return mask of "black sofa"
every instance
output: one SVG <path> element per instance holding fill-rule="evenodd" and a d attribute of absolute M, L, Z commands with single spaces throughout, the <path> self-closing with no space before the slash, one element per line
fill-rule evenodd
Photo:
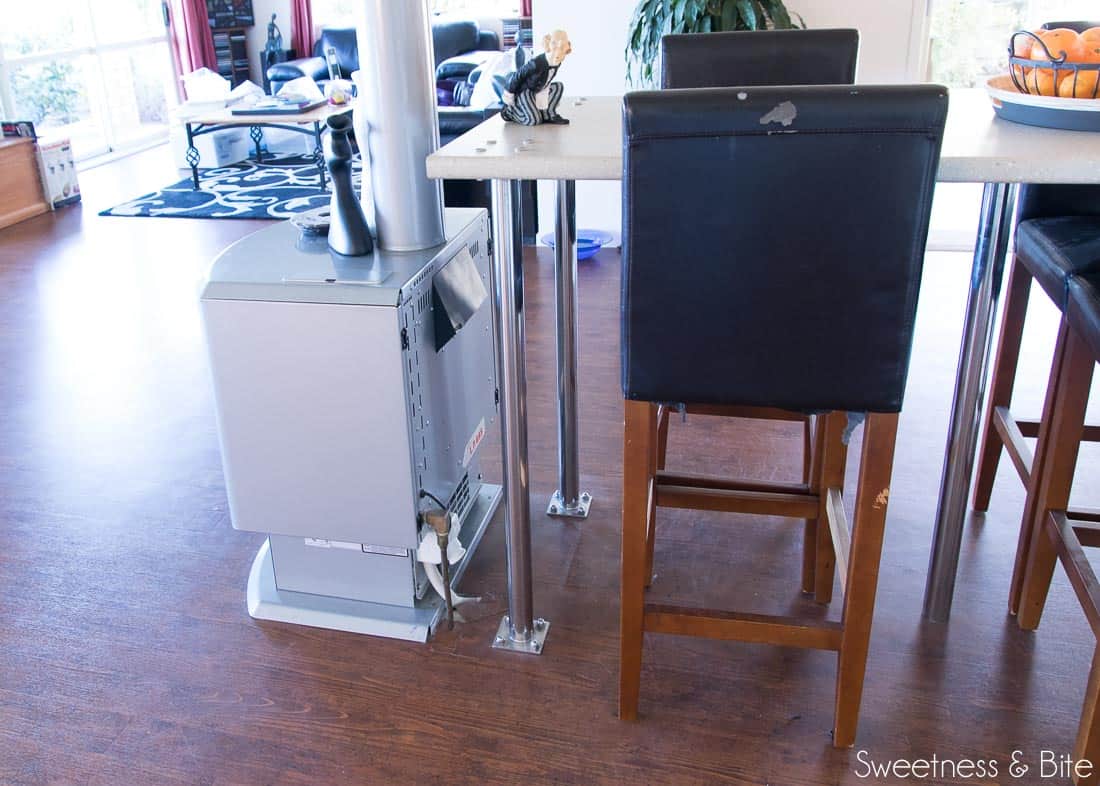
<path fill-rule="evenodd" d="M 476 81 L 476 74 L 491 57 L 500 53 L 500 42 L 496 32 L 480 30 L 476 22 L 466 20 L 436 19 L 432 25 L 432 30 L 437 80 Z M 272 95 L 288 81 L 305 76 L 313 78 L 322 88 L 329 75 L 325 52 L 332 47 L 343 76 L 348 79 L 359 67 L 356 28 L 324 28 L 314 47 L 314 56 L 275 64 L 267 69 Z M 438 106 L 440 144 L 446 144 L 500 111 L 501 105 L 497 104 L 484 109 L 475 109 L 464 106 Z M 444 182 L 445 204 L 457 207 L 492 207 L 488 181 L 448 180 Z M 525 244 L 533 244 L 537 225 L 537 197 L 534 181 L 522 184 L 522 232 Z"/>
<path fill-rule="evenodd" d="M 468 20 L 440 20 L 433 21 L 432 30 L 437 80 L 464 80 L 493 56 L 500 54 L 500 40 L 495 32 L 481 30 L 476 22 Z M 330 47 L 335 50 L 337 62 L 344 77 L 349 78 L 359 67 L 356 32 L 353 28 L 324 28 L 314 48 L 314 56 L 275 64 L 268 68 L 267 73 L 273 95 L 288 81 L 305 76 L 313 78 L 322 88 L 329 75 L 327 62 L 324 54 Z M 440 106 L 439 110 L 441 143 L 445 144 L 499 111 L 499 106 L 478 110 L 457 106 Z"/>
<path fill-rule="evenodd" d="M 476 22 L 468 20 L 438 19 L 432 23 L 433 46 L 435 55 L 436 79 L 462 80 L 501 50 L 500 40 L 495 32 L 481 30 Z M 313 56 L 275 64 L 268 68 L 267 73 L 273 95 L 288 81 L 304 76 L 310 76 L 321 85 L 328 80 L 328 68 L 325 54 L 330 47 L 335 50 L 336 58 L 345 79 L 359 68 L 359 62 L 355 27 L 337 28 L 324 28 L 314 47 Z"/>

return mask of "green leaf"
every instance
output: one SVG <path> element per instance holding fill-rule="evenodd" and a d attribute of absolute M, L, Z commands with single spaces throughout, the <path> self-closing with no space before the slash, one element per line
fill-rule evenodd
<path fill-rule="evenodd" d="M 805 27 L 804 20 L 796 15 L 798 22 L 793 22 L 783 0 L 637 0 L 627 31 L 627 43 L 624 54 L 628 70 L 628 80 L 632 86 L 639 82 L 649 86 L 653 84 L 655 64 L 659 58 L 662 35 L 670 33 L 708 33 L 716 30 L 757 29 Z"/>
<path fill-rule="evenodd" d="M 768 29 L 768 18 L 764 8 L 761 4 L 760 0 L 750 0 L 758 23 L 758 29 Z"/>
<path fill-rule="evenodd" d="M 747 0 L 737 0 L 736 6 L 745 25 L 746 29 L 751 30 L 758 30 L 758 20 L 751 3 Z"/>
<path fill-rule="evenodd" d="M 732 31 L 737 29 L 738 15 L 738 6 L 735 0 L 728 0 L 724 4 L 722 8 L 720 20 L 721 21 L 720 30 L 725 31 Z"/>
<path fill-rule="evenodd" d="M 672 7 L 673 20 L 672 24 L 672 28 L 675 29 L 682 26 L 686 4 L 687 0 L 673 0 Z"/>
<path fill-rule="evenodd" d="M 689 33 L 702 32 L 701 28 L 702 20 L 707 17 L 706 3 L 705 0 L 687 0 L 685 7 L 685 12 L 682 28 L 676 32 Z"/>
<path fill-rule="evenodd" d="M 789 29 L 793 27 L 789 14 L 782 0 L 764 0 L 766 9 L 775 29 Z"/>

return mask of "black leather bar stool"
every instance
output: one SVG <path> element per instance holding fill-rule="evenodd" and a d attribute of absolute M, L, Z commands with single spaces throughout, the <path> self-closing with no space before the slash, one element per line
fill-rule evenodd
<path fill-rule="evenodd" d="M 859 31 L 854 29 L 820 29 L 667 35 L 662 38 L 661 82 L 664 89 L 749 86 L 854 84 L 859 46 Z M 802 591 L 814 594 L 819 602 L 826 603 L 831 599 L 834 571 L 825 552 L 816 548 L 817 538 L 828 534 L 818 532 L 815 518 L 805 521 L 802 575 Z M 779 410 L 756 410 L 750 415 L 740 408 L 693 405 L 683 406 L 684 413 L 800 422 L 803 429 L 802 481 L 809 484 L 813 459 L 813 416 Z M 671 408 L 662 404 L 658 409 L 657 470 L 665 470 Z M 652 577 L 653 553 L 649 551 L 647 576 Z M 816 562 L 819 552 L 823 560 L 820 570 Z M 651 509 L 651 519 L 657 512 Z"/>
<path fill-rule="evenodd" d="M 1100 273 L 1071 277 L 1067 281 L 1066 304 L 1058 338 L 1029 490 L 1028 507 L 1035 515 L 1020 528 L 1032 531 L 1022 586 L 1018 620 L 1022 628 L 1033 629 L 1039 625 L 1056 562 L 1060 560 L 1096 637 L 1100 642 L 1100 584 L 1082 548 L 1100 546 L 1100 524 L 1096 519 L 1082 520 L 1067 510 L 1095 365 L 1100 359 Z M 1075 761 L 1085 760 L 1093 766 L 1086 773 L 1083 767 L 1075 771 L 1074 783 L 1083 785 L 1100 783 L 1100 644 L 1092 655 L 1082 714 L 1073 753 Z"/>
<path fill-rule="evenodd" d="M 629 94 L 624 106 L 624 268 L 622 318 L 623 385 L 625 408 L 621 628 L 620 718 L 637 716 L 644 632 L 670 633 L 834 650 L 839 653 L 833 745 L 846 748 L 854 743 L 877 583 L 897 423 L 906 381 L 930 207 L 947 107 L 946 89 L 934 85 L 862 87 L 832 86 L 674 90 Z M 649 498 L 664 506 L 827 520 L 831 537 L 821 546 L 835 552 L 845 596 L 841 623 L 815 622 L 729 611 L 646 604 L 645 589 L 652 531 Z M 753 483 L 701 476 L 674 479 L 656 469 L 657 403 L 773 408 L 824 415 L 818 421 L 814 471 L 808 484 Z M 853 527 L 843 511 L 844 436 L 848 412 L 867 414 Z"/>
<path fill-rule="evenodd" d="M 812 30 L 748 31 L 663 36 L 661 44 L 661 87 L 668 89 L 750 86 L 853 84 L 855 80 L 860 35 L 856 29 L 819 29 Z"/>
<path fill-rule="evenodd" d="M 1038 421 L 1013 417 L 1010 408 L 1032 279 L 1038 280 L 1052 301 L 1064 312 L 1068 276 L 1088 272 L 1100 264 L 1097 254 L 1074 240 L 1080 230 L 1089 231 L 1090 218 L 1100 219 L 1100 185 L 1028 185 L 1021 189 L 1017 216 L 1016 251 L 1009 275 L 1005 309 L 997 351 L 984 427 L 984 437 L 978 458 L 973 501 L 975 510 L 981 512 L 988 510 L 1002 447 L 1008 453 L 1023 484 L 1030 489 L 1031 469 L 1034 459 L 1024 438 L 1038 436 L 1040 425 Z M 1010 586 L 1009 611 L 1017 614 L 1035 511 L 1025 509 Z M 1100 25 L 1098 21 L 1053 21 L 1042 24 L 1043 29 L 1068 28 L 1080 32 Z M 1085 439 L 1100 442 L 1100 428 L 1086 427 Z"/>
<path fill-rule="evenodd" d="M 1021 189 L 1017 216 L 1016 247 L 1009 275 L 1004 315 L 994 365 L 983 441 L 979 457 L 974 493 L 974 508 L 980 512 L 988 509 L 1002 447 L 1012 461 L 1022 482 L 1030 489 L 1034 459 L 1025 438 L 1039 436 L 1040 421 L 1016 418 L 1010 410 L 1032 280 L 1037 281 L 1058 308 L 1064 312 L 1069 277 L 1100 270 L 1100 185 L 1028 185 Z M 1010 589 L 1009 608 L 1012 614 L 1018 613 L 1027 550 L 1032 539 L 1031 523 L 1035 520 L 1035 511 L 1025 508 Z M 1085 439 L 1100 440 L 1100 428 L 1092 427 L 1085 430 Z"/>

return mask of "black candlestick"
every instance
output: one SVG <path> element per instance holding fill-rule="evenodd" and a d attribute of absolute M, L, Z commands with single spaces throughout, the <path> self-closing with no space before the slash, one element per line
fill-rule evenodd
<path fill-rule="evenodd" d="M 362 206 L 354 191 L 352 183 L 352 149 L 349 135 L 352 130 L 351 114 L 347 112 L 330 116 L 327 121 L 330 132 L 326 140 L 326 162 L 329 170 L 332 187 L 330 227 L 328 237 L 328 245 L 333 251 L 346 256 L 363 256 L 373 253 L 373 242 Z"/>

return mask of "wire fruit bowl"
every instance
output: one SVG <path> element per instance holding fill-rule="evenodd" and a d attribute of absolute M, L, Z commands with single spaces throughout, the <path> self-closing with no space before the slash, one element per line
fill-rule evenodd
<path fill-rule="evenodd" d="M 1072 100 L 1100 100 L 1100 63 L 1083 63 L 1067 62 L 1067 53 L 1063 50 L 1059 57 L 1055 57 L 1043 40 L 1033 32 L 1020 31 L 1012 34 L 1008 50 L 1010 75 L 1013 83 L 1020 93 L 1039 96 L 1044 94 L 1041 88 L 1040 77 L 1052 75 L 1051 84 L 1056 90 L 1065 80 L 1072 80 Z M 1035 42 L 1041 46 L 1045 58 L 1034 59 L 1016 54 L 1018 41 L 1021 37 L 1033 39 L 1028 51 L 1034 53 Z"/>
<path fill-rule="evenodd" d="M 988 79 L 987 90 L 997 116 L 1003 119 L 1032 126 L 1079 131 L 1100 132 L 1100 89 L 1084 90 L 1094 78 L 1100 84 L 1100 63 L 1070 63 L 1064 50 L 1059 57 L 1054 57 L 1045 43 L 1033 33 L 1022 31 L 1012 35 L 1009 48 L 1009 73 Z M 1041 72 L 1048 72 L 1047 80 L 1056 87 L 1062 79 L 1073 80 L 1073 93 L 1085 96 L 1072 98 L 1043 95 L 1039 89 Z M 1042 44 L 1042 51 L 1049 59 L 1033 58 L 1016 55 L 1018 39 L 1022 36 Z"/>

